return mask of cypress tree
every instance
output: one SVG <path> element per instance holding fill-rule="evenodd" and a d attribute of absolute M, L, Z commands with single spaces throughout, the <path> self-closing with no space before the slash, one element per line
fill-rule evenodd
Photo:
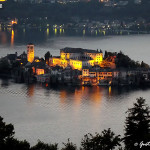
<path fill-rule="evenodd" d="M 127 114 L 128 112 L 128 116 L 126 117 L 125 126 L 125 135 L 124 139 L 125 147 L 126 150 L 135 150 L 140 149 L 140 146 L 142 142 L 145 143 L 149 142 L 150 138 L 150 114 L 149 105 L 148 107 L 145 103 L 145 98 L 144 100 L 141 96 L 140 98 L 137 98 L 137 102 L 135 103 L 133 108 L 128 109 Z M 146 149 L 148 148 L 147 146 L 143 146 L 142 149 Z"/>

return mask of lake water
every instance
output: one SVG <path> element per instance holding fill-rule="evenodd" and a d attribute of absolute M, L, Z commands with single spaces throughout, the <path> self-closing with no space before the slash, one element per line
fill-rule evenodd
<path fill-rule="evenodd" d="M 131 108 L 138 97 L 144 97 L 150 106 L 150 89 L 133 89 L 127 88 L 115 89 L 111 87 L 80 87 L 76 88 L 70 87 L 46 87 L 39 84 L 30 85 L 22 84 L 17 84 L 9 80 L 0 80 L 0 114 L 4 119 L 5 122 L 14 124 L 16 134 L 15 137 L 22 140 L 25 139 L 33 145 L 39 139 L 45 142 L 58 143 L 66 142 L 68 138 L 79 146 L 81 140 L 86 133 L 91 133 L 100 132 L 104 129 L 110 128 L 117 134 L 123 135 L 124 122 L 126 115 L 125 113 L 130 106 Z M 49 51 L 54 55 L 59 55 L 59 49 L 66 47 L 78 47 L 92 49 L 99 49 L 111 51 L 119 51 L 121 50 L 135 60 L 140 61 L 144 60 L 145 62 L 150 64 L 150 52 L 149 48 L 150 44 L 150 35 L 138 35 L 116 36 L 72 36 L 63 34 L 61 35 L 51 35 L 44 31 L 35 32 L 35 31 L 26 32 L 14 31 L 0 31 L 0 57 L 4 56 L 8 53 L 14 53 L 17 51 L 19 55 L 24 51 L 26 51 L 26 45 L 29 41 L 35 43 L 35 54 L 38 56 L 43 57 L 46 52 Z"/>

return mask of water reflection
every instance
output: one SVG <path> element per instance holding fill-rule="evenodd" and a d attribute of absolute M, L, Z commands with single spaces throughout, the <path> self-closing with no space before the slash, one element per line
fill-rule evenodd
<path fill-rule="evenodd" d="M 0 32 L 0 43 L 5 44 L 7 43 L 7 37 L 6 32 Z"/>
<path fill-rule="evenodd" d="M 83 31 L 83 35 L 85 35 L 85 28 Z"/>
<path fill-rule="evenodd" d="M 1 85 L 1 87 L 6 88 L 9 86 L 9 79 L 5 78 L 7 79 L 2 80 Z"/>
<path fill-rule="evenodd" d="M 60 100 L 61 104 L 65 104 L 66 103 L 67 95 L 67 91 L 65 90 L 61 90 L 60 93 Z"/>
<path fill-rule="evenodd" d="M 1 36 L 0 41 L 3 44 L 8 43 L 10 42 L 12 47 L 14 44 L 14 39 L 16 44 L 19 43 L 24 43 L 24 44 L 29 42 L 38 43 L 38 44 L 44 42 L 49 38 L 52 38 L 56 36 L 64 36 L 64 32 L 65 34 L 65 36 L 77 36 L 75 35 L 82 36 L 103 36 L 112 34 L 111 32 L 103 30 L 104 29 L 90 29 L 92 30 L 86 29 L 81 30 L 77 29 L 66 29 L 59 27 L 61 28 L 53 28 L 53 29 L 48 26 L 47 27 L 46 29 L 40 28 L 41 29 L 31 28 L 27 28 L 15 29 L 15 32 L 13 29 L 9 28 L 1 28 L 0 35 Z M 125 33 L 124 33 L 121 31 L 117 31 L 113 33 L 118 35 L 130 34 L 129 32 Z M 8 42 L 6 37 L 8 37 L 10 36 L 12 37 L 7 39 L 9 39 L 9 41 Z M 16 32 L 18 32 L 17 34 L 16 36 Z"/>
<path fill-rule="evenodd" d="M 112 89 L 111 88 L 113 87 L 109 86 L 109 96 L 113 95 L 112 94 Z"/>
<path fill-rule="evenodd" d="M 35 89 L 35 85 L 33 84 L 30 85 L 29 86 L 28 84 L 26 93 L 29 98 L 32 98 L 34 95 Z"/>
<path fill-rule="evenodd" d="M 11 35 L 11 46 L 15 45 L 14 44 L 14 30 L 12 28 Z"/>
<path fill-rule="evenodd" d="M 62 28 L 60 28 L 60 36 L 62 33 Z"/>
<path fill-rule="evenodd" d="M 54 34 L 57 35 L 57 28 L 54 29 Z"/>
<path fill-rule="evenodd" d="M 49 28 L 47 28 L 47 33 L 46 31 L 48 37 L 49 35 Z"/>
<path fill-rule="evenodd" d="M 26 30 L 24 27 L 23 32 L 25 35 Z"/>
<path fill-rule="evenodd" d="M 89 99 L 92 103 L 99 104 L 102 98 L 103 94 L 102 95 L 103 91 L 103 90 L 104 89 L 97 86 L 91 87 L 87 87 L 81 86 L 83 87 L 72 89 L 70 92 L 70 89 L 60 90 L 60 102 L 63 104 L 68 103 L 68 100 L 67 100 L 70 96 L 70 100 L 71 99 L 73 100 L 75 105 L 78 106 L 82 103 L 90 102 L 89 101 Z"/>

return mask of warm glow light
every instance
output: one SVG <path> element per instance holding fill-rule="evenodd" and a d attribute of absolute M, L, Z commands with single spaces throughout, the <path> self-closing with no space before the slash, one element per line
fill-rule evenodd
<path fill-rule="evenodd" d="M 7 0 L 0 0 L 0 2 L 5 2 Z"/>
<path fill-rule="evenodd" d="M 82 61 L 76 60 L 70 60 L 70 66 L 74 69 L 82 70 Z"/>
<path fill-rule="evenodd" d="M 95 31 L 97 36 L 98 33 L 97 30 Z"/>
<path fill-rule="evenodd" d="M 17 24 L 17 20 L 16 19 L 12 21 L 11 22 L 12 25 Z"/>
<path fill-rule="evenodd" d="M 27 45 L 27 59 L 31 64 L 33 62 L 34 58 L 34 45 Z"/>
<path fill-rule="evenodd" d="M 40 62 L 40 60 L 36 59 L 35 62 Z"/>
<path fill-rule="evenodd" d="M 109 95 L 110 97 L 112 93 L 111 86 L 109 86 Z"/>
<path fill-rule="evenodd" d="M 60 28 L 60 34 L 62 34 L 62 28 Z"/>
<path fill-rule="evenodd" d="M 33 85 L 29 85 L 27 89 L 27 95 L 31 98 L 34 94 L 34 85 L 32 84 Z"/>
<path fill-rule="evenodd" d="M 45 86 L 48 87 L 48 83 L 46 83 Z"/>
<path fill-rule="evenodd" d="M 47 28 L 47 36 L 49 36 L 49 28 Z"/>
<path fill-rule="evenodd" d="M 57 28 L 55 28 L 54 31 L 55 35 L 57 35 Z"/>
<path fill-rule="evenodd" d="M 36 69 L 36 74 L 39 75 L 44 74 L 44 69 Z"/>
<path fill-rule="evenodd" d="M 15 45 L 14 44 L 14 30 L 12 30 L 11 35 L 11 46 Z"/>
<path fill-rule="evenodd" d="M 85 28 L 83 31 L 83 35 L 85 35 Z"/>
<path fill-rule="evenodd" d="M 107 34 L 105 33 L 107 32 L 103 31 L 103 35 Z"/>

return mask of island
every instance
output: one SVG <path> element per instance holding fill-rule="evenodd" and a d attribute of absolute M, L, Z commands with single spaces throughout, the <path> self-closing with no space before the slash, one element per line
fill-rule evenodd
<path fill-rule="evenodd" d="M 30 43 L 27 46 L 27 52 L 24 51 L 21 55 L 16 54 L 10 54 L 0 59 L 0 77 L 9 77 L 13 78 L 15 82 L 22 83 L 28 83 L 28 84 L 36 82 L 44 83 L 54 85 L 88 86 L 150 86 L 150 69 L 149 65 L 143 62 L 139 63 L 131 59 L 120 51 L 119 53 L 115 52 L 104 52 L 100 49 L 95 50 L 78 48 L 73 48 L 67 47 L 60 50 L 60 56 L 52 56 L 49 51 L 45 54 L 45 58 L 41 58 L 36 56 L 35 57 L 34 44 Z"/>

